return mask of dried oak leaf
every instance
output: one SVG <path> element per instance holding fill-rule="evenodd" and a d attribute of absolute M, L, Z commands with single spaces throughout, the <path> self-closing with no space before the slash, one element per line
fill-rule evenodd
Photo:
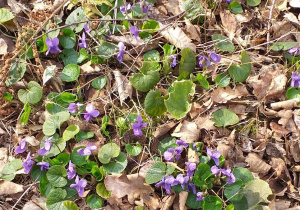
<path fill-rule="evenodd" d="M 280 97 L 283 92 L 285 91 L 285 87 L 287 80 L 287 78 L 283 71 L 284 67 L 280 64 L 273 64 L 275 65 L 268 66 L 264 66 L 261 71 L 262 73 L 259 75 L 249 77 L 248 82 L 250 86 L 254 89 L 253 92 L 259 101 L 260 100 L 267 98 L 276 98 Z"/>
<path fill-rule="evenodd" d="M 214 126 L 214 122 L 211 119 L 209 114 L 203 116 L 202 115 L 198 117 L 195 121 L 195 124 L 196 122 L 198 128 L 201 129 L 205 129 L 209 131 L 210 130 L 214 130 L 217 128 Z"/>
<path fill-rule="evenodd" d="M 297 140 L 293 141 L 295 140 L 291 141 L 289 141 L 290 154 L 291 154 L 295 162 L 300 162 L 300 146 L 298 141 Z"/>
<path fill-rule="evenodd" d="M 258 173 L 264 175 L 266 175 L 269 171 L 271 168 L 271 166 L 265 162 L 255 153 L 249 153 L 245 160 L 249 165 L 250 166 L 249 169 L 251 172 Z"/>
<path fill-rule="evenodd" d="M 110 175 L 105 178 L 104 183 L 106 187 L 106 189 L 112 192 L 112 196 L 116 197 L 117 198 L 123 198 L 124 196 L 128 196 L 128 200 L 130 204 L 134 204 L 137 202 L 135 201 L 140 201 L 145 204 L 148 208 L 153 209 L 157 209 L 159 206 L 159 199 L 152 188 L 149 185 L 145 184 L 145 179 L 137 174 L 132 174 L 130 175 L 120 175 L 122 176 L 116 175 Z"/>
<path fill-rule="evenodd" d="M 282 179 L 286 181 L 291 181 L 291 177 L 288 170 L 286 165 L 283 159 L 279 158 L 276 158 L 272 157 L 271 159 L 271 163 L 270 163 L 272 168 L 273 168 L 276 174 L 276 178 Z"/>
<path fill-rule="evenodd" d="M 2 181 L 4 180 L 0 181 L 0 195 L 8 195 L 17 193 L 22 192 L 24 191 L 23 186 L 23 185 L 16 184 L 12 182 L 6 181 Z"/>
<path fill-rule="evenodd" d="M 200 137 L 200 131 L 196 123 L 194 122 L 190 122 L 185 120 L 176 127 L 174 131 L 171 135 L 171 136 L 179 138 L 187 143 L 192 143 L 197 141 Z"/>
<path fill-rule="evenodd" d="M 291 132 L 281 126 L 274 122 L 272 122 L 271 121 L 270 126 L 272 130 L 273 131 L 278 134 L 282 135 L 286 135 Z"/>
<path fill-rule="evenodd" d="M 167 210 L 171 209 L 171 207 L 173 204 L 174 200 L 176 196 L 177 195 L 173 193 L 173 194 L 165 196 L 162 200 L 160 204 L 160 210 Z"/>
<path fill-rule="evenodd" d="M 0 172 L 6 163 L 7 163 L 8 159 L 8 149 L 4 147 L 2 148 L 0 148 Z"/>

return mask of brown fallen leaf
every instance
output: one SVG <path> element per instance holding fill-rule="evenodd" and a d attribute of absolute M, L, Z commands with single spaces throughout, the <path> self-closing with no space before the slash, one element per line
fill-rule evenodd
<path fill-rule="evenodd" d="M 179 138 L 187 143 L 192 143 L 197 141 L 200 137 L 200 131 L 195 122 L 190 122 L 185 120 L 176 127 L 174 131 L 171 135 L 171 136 Z"/>
<path fill-rule="evenodd" d="M 299 131 L 300 129 L 300 109 L 296 109 L 293 111 L 294 121 Z"/>
<path fill-rule="evenodd" d="M 250 166 L 249 169 L 251 172 L 258 173 L 264 175 L 266 175 L 269 171 L 271 168 L 271 166 L 265 162 L 255 153 L 249 153 L 245 160 L 249 165 Z"/>
<path fill-rule="evenodd" d="M 287 110 L 282 110 L 278 112 L 278 116 L 282 118 L 278 121 L 278 124 L 280 124 L 285 128 L 288 122 L 293 116 L 293 111 L 291 110 L 285 109 Z"/>
<path fill-rule="evenodd" d="M 291 109 L 298 106 L 299 98 L 295 98 L 293 99 L 288 100 L 284 101 L 276 102 L 270 104 L 271 108 L 275 110 L 284 109 Z"/>
<path fill-rule="evenodd" d="M 22 192 L 24 191 L 23 186 L 23 185 L 16 184 L 12 182 L 1 180 L 0 183 L 0 195 L 8 195 L 17 193 Z"/>
<path fill-rule="evenodd" d="M 195 124 L 196 122 L 198 128 L 201 129 L 206 129 L 207 131 L 211 130 L 215 130 L 217 128 L 214 126 L 214 122 L 211 119 L 210 115 L 208 114 L 206 115 L 202 115 L 198 117 L 195 121 Z"/>
<path fill-rule="evenodd" d="M 278 157 L 279 159 L 279 157 L 283 158 L 286 154 L 286 152 L 284 148 L 277 143 L 274 143 L 268 142 L 266 146 L 266 152 L 269 156 L 274 157 Z"/>
<path fill-rule="evenodd" d="M 179 209 L 182 210 L 186 210 L 187 208 L 185 204 L 186 204 L 186 201 L 188 196 L 188 192 L 187 191 L 183 191 L 179 193 Z"/>
<path fill-rule="evenodd" d="M 176 26 L 175 28 L 169 27 L 161 23 L 160 24 L 160 29 L 165 28 L 165 29 L 161 31 L 161 35 L 171 43 L 171 44 L 180 49 L 189 48 L 193 51 L 196 52 L 196 45 L 192 43 L 192 41 L 183 31 L 180 27 Z"/>
<path fill-rule="evenodd" d="M 274 170 L 276 174 L 276 178 L 279 179 L 283 179 L 285 181 L 291 181 L 292 179 L 290 175 L 286 165 L 283 159 L 279 158 L 276 158 L 272 157 L 271 160 L 270 166 L 271 164 L 271 166 Z"/>
<path fill-rule="evenodd" d="M 236 32 L 235 34 L 237 28 L 237 24 L 236 15 L 232 13 L 228 10 L 222 10 L 221 12 L 220 10 L 220 15 L 223 27 L 225 28 L 225 32 L 231 41 L 232 41 L 235 36 Z"/>
<path fill-rule="evenodd" d="M 295 162 L 300 162 L 300 146 L 298 142 L 298 138 L 297 140 L 293 141 L 295 140 L 289 141 L 290 154 L 292 155 L 292 156 Z"/>
<path fill-rule="evenodd" d="M 4 39 L 0 38 L 0 55 L 3 55 L 7 53 L 7 49 L 8 47 Z"/>
<path fill-rule="evenodd" d="M 169 210 L 173 204 L 174 200 L 176 196 L 176 194 L 174 193 L 169 195 L 168 195 L 163 198 L 160 205 L 160 210 Z"/>
<path fill-rule="evenodd" d="M 288 135 L 286 134 L 290 133 L 290 131 L 286 129 L 274 122 L 272 122 L 271 121 L 270 126 L 272 130 L 273 131 L 281 135 Z"/>
<path fill-rule="evenodd" d="M 230 86 L 226 86 L 226 88 L 219 87 L 213 91 L 212 96 L 212 100 L 217 103 L 225 103 L 230 100 L 236 98 L 240 98 L 244 96 L 248 96 L 249 95 L 248 91 L 247 91 L 245 86 L 241 85 L 239 85 L 234 89 L 233 90 Z"/>
<path fill-rule="evenodd" d="M 38 197 L 34 195 L 30 198 L 32 199 L 26 203 L 23 208 L 23 210 L 38 210 L 42 209 L 43 210 L 47 210 L 46 203 L 46 198 L 42 197 Z"/>
<path fill-rule="evenodd" d="M 259 75 L 249 77 L 247 81 L 248 81 L 249 85 L 254 89 L 253 92 L 255 96 L 256 96 L 258 100 L 264 100 L 267 98 L 278 98 L 285 91 L 285 87 L 287 80 L 287 78 L 284 72 L 284 67 L 280 64 L 273 64 L 275 65 L 268 66 L 264 66 L 261 71 L 262 73 Z"/>
<path fill-rule="evenodd" d="M 112 192 L 112 196 L 114 196 L 117 198 L 121 198 L 127 196 L 128 196 L 128 200 L 130 204 L 134 204 L 136 200 L 139 201 L 143 202 L 148 208 L 153 209 L 157 209 L 159 206 L 159 199 L 152 188 L 149 185 L 145 184 L 145 179 L 137 174 L 132 174 L 130 175 L 110 175 L 105 177 L 104 183 L 106 187 L 106 189 Z"/>
<path fill-rule="evenodd" d="M 279 181 L 280 180 L 274 179 L 273 178 L 269 180 L 268 183 L 270 186 L 270 187 L 276 196 L 284 196 L 284 195 L 287 190 L 287 184 Z M 277 207 L 276 208 L 277 210 Z"/>
<path fill-rule="evenodd" d="M 115 77 L 116 81 L 116 83 L 120 99 L 121 104 L 127 97 L 132 98 L 132 91 L 133 89 L 131 84 L 128 79 L 124 76 L 123 76 L 119 70 L 114 70 L 113 73 Z"/>

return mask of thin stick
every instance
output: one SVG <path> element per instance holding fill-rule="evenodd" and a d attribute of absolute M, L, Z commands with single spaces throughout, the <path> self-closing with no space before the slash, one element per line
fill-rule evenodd
<path fill-rule="evenodd" d="M 269 47 L 270 35 L 270 30 L 272 15 L 275 2 L 275 0 L 273 0 L 272 3 L 269 15 L 269 17 L 267 29 L 268 33 L 267 34 L 267 52 L 269 51 Z"/>

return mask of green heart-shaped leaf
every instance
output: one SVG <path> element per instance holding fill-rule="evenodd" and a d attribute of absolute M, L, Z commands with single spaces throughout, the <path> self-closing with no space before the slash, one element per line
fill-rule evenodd
<path fill-rule="evenodd" d="M 22 89 L 18 91 L 18 96 L 21 102 L 25 104 L 28 103 L 34 104 L 39 102 L 42 97 L 42 89 L 40 85 L 36 82 L 34 81 L 30 81 L 28 84 L 28 89 Z"/>

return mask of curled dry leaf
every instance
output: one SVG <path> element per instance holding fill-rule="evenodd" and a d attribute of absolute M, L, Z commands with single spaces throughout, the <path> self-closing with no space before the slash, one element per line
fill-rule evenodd
<path fill-rule="evenodd" d="M 276 102 L 270 104 L 271 108 L 275 110 L 284 109 L 291 109 L 298 106 L 299 98 L 295 98 L 293 99 L 288 100 L 284 101 Z"/>
<path fill-rule="evenodd" d="M 268 98 L 277 98 L 281 96 L 281 95 L 285 90 L 285 86 L 287 81 L 287 77 L 286 76 L 283 72 L 284 67 L 280 64 L 273 64 L 275 65 L 268 66 L 264 66 L 261 71 L 262 73 L 259 75 L 249 77 L 248 82 L 250 86 L 254 89 L 253 92 L 255 96 L 256 96 L 258 100 L 262 100 Z"/>
<path fill-rule="evenodd" d="M 175 29 L 171 27 L 167 27 L 167 26 L 160 23 L 160 28 L 167 28 L 163 30 L 162 29 L 161 33 L 164 38 L 168 40 L 171 44 L 180 49 L 186 48 L 190 48 L 194 52 L 196 52 L 196 45 L 192 43 L 192 41 L 183 31 L 179 26 L 175 27 Z"/>
<path fill-rule="evenodd" d="M 197 141 L 200 137 L 200 131 L 195 122 L 190 122 L 185 120 L 177 126 L 172 134 L 172 136 L 177 137 L 186 142 L 187 143 L 192 143 Z"/>
<path fill-rule="evenodd" d="M 166 134 L 167 133 L 176 126 L 177 123 L 173 122 L 169 122 L 159 126 L 160 127 L 157 127 L 154 133 L 154 137 L 157 138 L 158 138 Z"/>
<path fill-rule="evenodd" d="M 295 140 L 289 141 L 290 154 L 291 154 L 295 162 L 300 162 L 300 146 L 298 140 L 299 139 Z"/>
<path fill-rule="evenodd" d="M 0 55 L 3 55 L 7 53 L 7 49 L 8 47 L 4 39 L 0 38 Z"/>
<path fill-rule="evenodd" d="M 266 175 L 269 171 L 271 168 L 271 166 L 265 162 L 255 153 L 249 153 L 245 160 L 249 165 L 250 166 L 249 169 L 251 172 L 258 173 L 264 175 Z"/>
<path fill-rule="evenodd" d="M 5 180 L 1 181 L 0 182 L 0 195 L 9 195 L 21 192 L 25 191 L 23 189 L 23 185 L 16 184 L 12 182 L 8 181 L 3 181 Z"/>
<path fill-rule="evenodd" d="M 195 150 L 191 148 L 188 148 L 188 162 L 192 162 L 199 163 L 199 156 Z"/>
<path fill-rule="evenodd" d="M 284 195 L 287 190 L 287 185 L 286 183 L 276 179 L 273 178 L 269 180 L 268 183 L 270 187 L 276 196 L 284 196 Z M 277 205 L 276 208 L 277 210 Z"/>
<path fill-rule="evenodd" d="M 131 84 L 128 79 L 124 76 L 123 76 L 119 70 L 114 70 L 113 73 L 115 77 L 118 91 L 120 99 L 121 104 L 127 97 L 132 98 L 132 91 L 133 89 Z"/>
<path fill-rule="evenodd" d="M 186 210 L 187 208 L 185 204 L 188 196 L 188 192 L 187 191 L 183 191 L 179 193 L 179 209 L 182 210 Z"/>
<path fill-rule="evenodd" d="M 276 143 L 273 143 L 269 142 L 268 144 L 267 142 L 266 148 L 266 152 L 269 156 L 274 157 L 284 157 L 286 154 L 285 149 L 283 147 Z"/>
<path fill-rule="evenodd" d="M 117 198 L 122 198 L 126 196 L 128 196 L 128 200 L 130 204 L 134 204 L 136 201 L 140 201 L 145 204 L 148 208 L 153 209 L 155 209 L 159 207 L 159 199 L 155 193 L 151 186 L 145 184 L 145 179 L 137 174 L 133 174 L 129 175 L 120 175 L 122 176 L 116 175 L 110 175 L 105 177 L 104 183 L 106 187 L 106 189 L 112 192 L 112 196 L 116 197 Z"/>

